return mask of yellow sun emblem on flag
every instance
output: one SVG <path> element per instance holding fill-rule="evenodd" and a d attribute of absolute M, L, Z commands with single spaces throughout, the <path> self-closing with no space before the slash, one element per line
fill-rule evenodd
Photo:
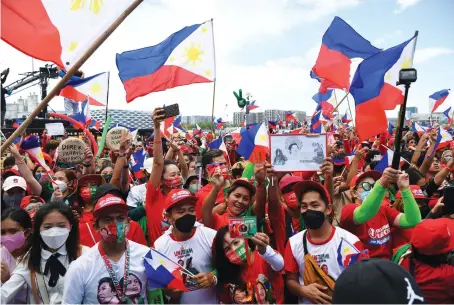
<path fill-rule="evenodd" d="M 77 48 L 78 44 L 77 42 L 72 41 L 70 44 L 68 51 L 71 52 L 75 50 Z"/>
<path fill-rule="evenodd" d="M 412 58 L 406 57 L 404 56 L 401 66 L 401 69 L 405 69 L 413 67 L 412 66 Z"/>
<path fill-rule="evenodd" d="M 102 90 L 102 86 L 98 83 L 94 83 L 90 88 L 90 92 L 94 94 L 99 94 Z"/>
<path fill-rule="evenodd" d="M 98 14 L 100 12 L 101 8 L 104 4 L 103 0 L 89 0 L 90 2 L 89 8 L 94 14 Z M 69 9 L 74 10 L 78 10 L 84 8 L 86 0 L 72 0 L 71 8 Z"/>
<path fill-rule="evenodd" d="M 192 63 L 192 66 L 195 66 L 197 61 L 202 62 L 201 55 L 205 54 L 204 53 L 201 49 L 201 45 L 199 43 L 196 47 L 194 43 L 191 43 L 189 48 L 185 47 L 186 54 L 182 56 L 187 59 L 186 60 L 185 64 Z"/>

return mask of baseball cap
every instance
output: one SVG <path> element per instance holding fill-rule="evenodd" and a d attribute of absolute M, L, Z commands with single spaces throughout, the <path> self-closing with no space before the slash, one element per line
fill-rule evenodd
<path fill-rule="evenodd" d="M 425 304 L 424 297 L 412 275 L 401 266 L 391 261 L 382 259 L 365 259 L 355 263 L 342 272 L 337 281 L 333 293 L 333 304 Z"/>
<path fill-rule="evenodd" d="M 188 203 L 192 203 L 195 205 L 198 199 L 198 197 L 192 195 L 188 190 L 184 189 L 172 189 L 167 196 L 166 201 L 166 211 L 167 211 L 176 205 L 184 201 Z"/>
<path fill-rule="evenodd" d="M 150 173 L 151 175 L 153 164 L 153 158 L 148 158 L 144 161 L 143 165 L 142 170 L 145 169 L 149 175 Z"/>
<path fill-rule="evenodd" d="M 4 171 L 2 175 L 3 180 L 7 179 L 8 177 L 15 176 L 20 176 L 20 172 L 17 170 L 13 168 L 11 168 L 9 169 Z"/>
<path fill-rule="evenodd" d="M 279 187 L 281 191 L 287 187 L 288 186 L 292 184 L 297 183 L 303 181 L 303 178 L 300 176 L 286 176 L 282 178 L 279 183 Z"/>
<path fill-rule="evenodd" d="M 321 184 L 314 181 L 308 180 L 303 181 L 299 182 L 293 186 L 293 190 L 295 193 L 298 200 L 301 200 L 302 194 L 304 192 L 307 190 L 313 190 L 323 194 L 327 197 L 329 205 L 330 203 L 331 205 L 331 198 L 329 193 L 327 189 Z"/>
<path fill-rule="evenodd" d="M 81 187 L 85 185 L 83 184 L 90 183 L 99 186 L 104 184 L 106 183 L 105 178 L 98 174 L 89 174 L 87 175 L 81 176 L 78 180 L 78 186 Z"/>
<path fill-rule="evenodd" d="M 378 180 L 379 180 L 382 175 L 380 172 L 372 170 L 370 170 L 356 175 L 352 180 L 350 184 L 350 188 L 354 188 L 357 184 L 359 180 L 360 181 L 367 177 L 370 177 L 377 181 Z"/>
<path fill-rule="evenodd" d="M 27 187 L 25 179 L 19 176 L 11 176 L 7 178 L 6 178 L 3 184 L 3 190 L 6 191 L 7 191 L 15 187 L 19 187 L 26 191 L 26 187 Z"/>
<path fill-rule="evenodd" d="M 192 181 L 197 180 L 198 180 L 199 176 L 197 175 L 190 175 L 186 180 L 183 186 L 183 188 L 187 189 Z M 202 177 L 201 179 L 201 183 L 203 187 L 204 186 L 208 184 L 208 180 Z"/>
<path fill-rule="evenodd" d="M 21 201 L 20 208 L 22 209 L 26 209 L 26 207 L 32 202 L 30 201 L 39 202 L 43 204 L 45 203 L 44 199 L 38 196 L 28 195 L 30 196 L 25 196 Z"/>
<path fill-rule="evenodd" d="M 446 222 L 442 219 L 426 219 L 413 228 L 411 237 L 410 242 L 418 251 L 420 253 L 424 255 L 436 255 L 449 253 L 450 251 L 454 249 L 454 236 L 452 236 L 448 226 Z"/>
<path fill-rule="evenodd" d="M 246 180 L 246 178 L 239 178 L 241 179 L 237 179 L 234 181 L 233 182 L 229 188 L 229 192 L 230 192 L 238 187 L 244 187 L 248 189 L 250 192 L 252 197 L 253 196 L 254 196 L 256 192 L 256 187 L 251 183 Z"/>
<path fill-rule="evenodd" d="M 414 198 L 417 199 L 427 199 L 426 195 L 423 192 L 420 187 L 421 186 L 415 185 L 410 185 L 410 189 L 412 193 Z M 402 198 L 402 195 L 400 190 L 399 190 L 396 195 L 396 199 L 398 198 Z"/>
<path fill-rule="evenodd" d="M 120 210 L 126 213 L 127 215 L 128 211 L 128 207 L 125 202 L 122 198 L 111 194 L 107 194 L 99 199 L 95 206 L 93 213 L 95 217 L 98 217 L 101 212 L 108 210 Z"/>
<path fill-rule="evenodd" d="M 96 202 L 102 197 L 108 194 L 116 195 L 119 197 L 121 197 L 121 192 L 115 185 L 108 183 L 104 184 L 103 184 L 98 187 L 94 195 L 93 200 Z"/>

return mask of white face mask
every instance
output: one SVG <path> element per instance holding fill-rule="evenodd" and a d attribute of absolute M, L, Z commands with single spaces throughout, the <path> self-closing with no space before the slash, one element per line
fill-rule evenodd
<path fill-rule="evenodd" d="M 41 237 L 46 245 L 50 248 L 53 249 L 58 249 L 65 244 L 66 241 L 69 235 L 70 229 L 66 228 L 53 227 L 49 229 L 41 232 L 40 233 Z"/>

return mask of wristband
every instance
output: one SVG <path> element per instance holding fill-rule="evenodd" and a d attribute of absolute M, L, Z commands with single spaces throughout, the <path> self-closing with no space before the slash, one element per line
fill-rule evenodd
<path fill-rule="evenodd" d="M 118 155 L 118 157 L 125 157 L 126 154 L 123 152 L 119 152 Z"/>
<path fill-rule="evenodd" d="M 157 144 L 161 144 L 162 142 L 160 139 L 159 141 L 155 141 L 152 143 Z"/>
<path fill-rule="evenodd" d="M 92 165 L 88 163 L 89 164 L 85 163 L 83 163 L 81 164 L 85 167 L 89 167 Z"/>
<path fill-rule="evenodd" d="M 127 169 L 129 168 L 129 164 L 126 165 L 122 168 Z"/>

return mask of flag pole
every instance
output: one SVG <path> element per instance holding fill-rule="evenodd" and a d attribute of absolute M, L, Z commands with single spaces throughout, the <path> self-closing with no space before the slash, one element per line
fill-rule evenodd
<path fill-rule="evenodd" d="M 214 61 L 214 78 L 213 87 L 212 106 L 212 132 L 214 132 L 214 111 L 215 101 L 216 83 L 216 58 L 215 51 L 214 32 L 214 21 L 212 17 L 211 21 L 212 31 L 213 53 Z"/>
<path fill-rule="evenodd" d="M 27 118 L 15 131 L 2 145 L 0 149 L 3 152 L 10 146 L 15 138 L 21 135 L 44 108 L 46 108 L 51 99 L 56 95 L 85 62 L 115 30 L 144 0 L 135 0 L 109 27 L 101 36 L 96 39 L 88 49 L 76 62 L 65 75 L 32 112 Z"/>
<path fill-rule="evenodd" d="M 108 113 L 108 104 L 109 100 L 110 84 L 110 70 L 108 73 L 108 81 L 107 86 L 108 84 L 107 93 L 106 104 L 105 121 L 107 121 Z"/>
<path fill-rule="evenodd" d="M 336 103 L 336 109 L 338 104 L 336 92 L 334 88 L 333 91 Z M 338 114 L 337 119 L 337 126 L 340 127 L 339 116 Z"/>
<path fill-rule="evenodd" d="M 353 117 L 349 101 L 348 96 L 347 94 L 347 101 L 350 114 L 352 121 L 353 127 L 355 127 L 355 120 L 354 122 Z"/>
<path fill-rule="evenodd" d="M 337 111 L 338 108 L 348 96 L 349 92 L 346 92 L 346 94 L 337 105 L 331 113 L 331 114 Z"/>

